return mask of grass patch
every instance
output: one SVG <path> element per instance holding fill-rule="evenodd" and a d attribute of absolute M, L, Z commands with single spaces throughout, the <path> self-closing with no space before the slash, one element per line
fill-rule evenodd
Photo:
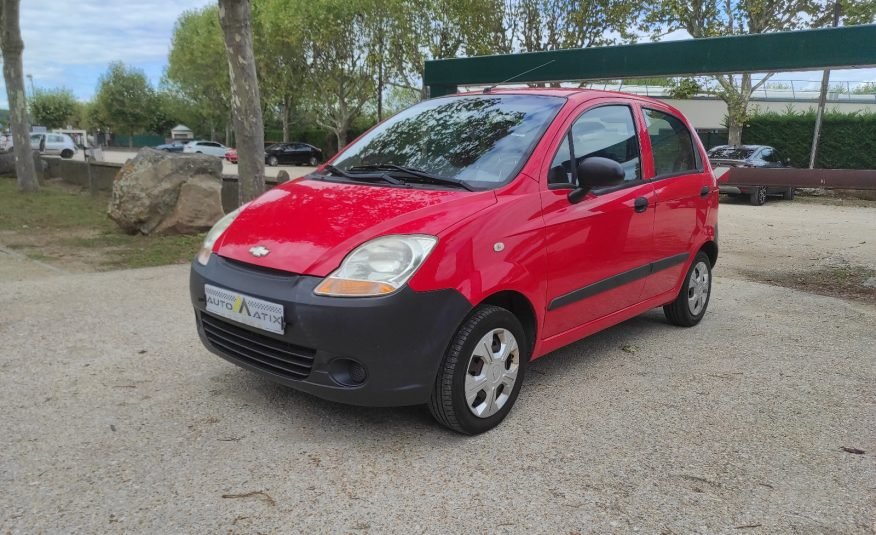
<path fill-rule="evenodd" d="M 19 194 L 14 179 L 2 177 L 0 181 L 0 242 L 32 258 L 75 271 L 89 271 L 145 267 L 190 262 L 203 240 L 203 235 L 160 235 L 146 236 L 124 234 L 106 214 L 109 198 L 107 192 L 92 196 L 78 188 L 51 180 L 36 194 Z"/>

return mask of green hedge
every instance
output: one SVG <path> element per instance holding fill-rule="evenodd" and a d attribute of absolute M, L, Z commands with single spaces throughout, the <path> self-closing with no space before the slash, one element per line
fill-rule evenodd
<path fill-rule="evenodd" d="M 816 167 L 821 168 L 848 169 L 876 169 L 876 114 L 846 114 L 826 111 L 822 126 Z M 744 129 L 742 139 L 744 144 L 762 144 L 774 146 L 785 157 L 790 158 L 793 167 L 808 167 L 815 122 L 815 111 L 801 114 L 790 114 L 769 113 L 753 116 Z"/>

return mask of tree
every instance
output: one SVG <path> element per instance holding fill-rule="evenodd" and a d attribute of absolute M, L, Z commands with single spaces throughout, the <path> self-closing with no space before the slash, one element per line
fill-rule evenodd
<path fill-rule="evenodd" d="M 219 18 L 223 32 L 231 85 L 232 118 L 237 139 L 239 164 L 239 203 L 243 204 L 263 193 L 265 188 L 264 169 L 264 128 L 256 67 L 253 46 L 251 19 L 251 8 L 249 0 L 219 0 Z"/>
<path fill-rule="evenodd" d="M 117 131 L 129 133 L 129 147 L 133 147 L 133 135 L 148 128 L 150 121 L 150 115 L 155 99 L 154 92 L 143 72 L 133 68 L 128 68 L 121 62 L 115 62 L 110 64 L 108 71 L 101 76 L 95 98 L 95 103 L 98 113 L 107 126 Z"/>
<path fill-rule="evenodd" d="M 300 16 L 295 12 L 284 10 L 282 3 L 271 0 L 260 0 L 253 3 L 254 48 L 260 84 L 260 92 L 265 108 L 275 111 L 280 118 L 282 129 L 282 141 L 289 141 L 291 115 L 301 102 L 301 95 L 305 88 L 305 75 L 307 68 L 304 52 L 303 34 L 299 31 L 285 31 L 290 27 L 298 26 L 294 21 L 290 23 L 289 19 Z"/>
<path fill-rule="evenodd" d="M 693 38 L 753 34 L 823 26 L 832 20 L 833 1 L 797 0 L 742 0 L 738 2 L 713 0 L 660 0 L 650 5 L 645 20 L 645 26 L 651 29 L 655 38 L 674 30 L 683 29 Z M 742 129 L 748 117 L 748 105 L 752 94 L 766 82 L 774 73 L 768 73 L 755 84 L 750 73 L 715 75 L 719 88 L 716 94 L 727 104 L 728 141 L 732 146 L 741 144 Z M 871 19 L 875 4 L 870 0 L 844 0 L 840 3 L 852 22 Z"/>
<path fill-rule="evenodd" d="M 35 123 L 50 128 L 62 128 L 69 124 L 71 119 L 77 111 L 78 102 L 71 91 L 65 88 L 50 90 L 36 90 L 31 98 L 30 107 L 32 117 Z"/>
<path fill-rule="evenodd" d="M 308 104 L 318 125 L 329 130 L 335 135 L 339 149 L 346 145 L 348 131 L 374 93 L 374 81 L 367 63 L 367 46 L 365 34 L 366 0 L 286 0 L 280 3 L 284 8 L 301 15 L 288 21 L 287 31 L 301 35 L 308 70 L 306 77 Z"/>
<path fill-rule="evenodd" d="M 28 118 L 23 76 L 22 54 L 24 47 L 19 24 L 19 0 L 0 0 L 0 46 L 3 58 L 3 71 L 10 111 L 10 116 L 18 190 L 25 192 L 36 192 L 39 188 L 36 176 L 33 154 L 30 143 L 30 126 Z"/>
<path fill-rule="evenodd" d="M 212 141 L 216 138 L 216 130 L 226 129 L 225 143 L 229 143 L 228 128 L 230 124 L 231 96 L 229 70 L 221 67 L 227 64 L 227 60 L 222 29 L 219 22 L 219 8 L 215 4 L 199 10 L 187 11 L 178 18 L 173 32 L 167 70 L 162 84 L 174 93 L 188 101 L 193 116 L 188 122 L 188 126 L 197 130 L 201 122 L 205 125 Z"/>

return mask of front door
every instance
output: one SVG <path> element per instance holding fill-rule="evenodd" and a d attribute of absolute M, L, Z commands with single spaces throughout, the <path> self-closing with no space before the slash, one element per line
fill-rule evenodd
<path fill-rule="evenodd" d="M 609 102 L 586 110 L 574 119 L 566 133 L 557 143 L 557 151 L 548 171 L 548 181 L 542 194 L 548 267 L 547 300 L 548 304 L 543 331 L 545 337 L 550 337 L 631 306 L 639 302 L 649 266 L 654 217 L 652 185 L 642 179 L 639 132 L 633 110 L 629 105 Z M 566 196 L 577 185 L 577 164 L 591 156 L 609 158 L 621 164 L 626 176 L 615 184 L 595 189 L 575 205 Z"/>

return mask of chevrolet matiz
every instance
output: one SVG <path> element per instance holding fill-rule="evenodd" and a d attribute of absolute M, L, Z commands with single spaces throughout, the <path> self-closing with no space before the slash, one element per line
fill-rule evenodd
<path fill-rule="evenodd" d="M 224 217 L 208 234 L 191 270 L 190 289 L 199 335 L 208 349 L 226 360 L 285 385 L 333 401 L 366 406 L 427 405 L 440 424 L 469 435 L 491 430 L 507 416 L 520 392 L 529 361 L 658 306 L 671 324 L 689 327 L 699 323 L 708 308 L 712 269 L 717 257 L 718 190 L 704 150 L 689 122 L 675 109 L 659 101 L 621 93 L 564 89 L 491 89 L 423 101 L 376 126 L 308 176 L 276 187 Z"/>

